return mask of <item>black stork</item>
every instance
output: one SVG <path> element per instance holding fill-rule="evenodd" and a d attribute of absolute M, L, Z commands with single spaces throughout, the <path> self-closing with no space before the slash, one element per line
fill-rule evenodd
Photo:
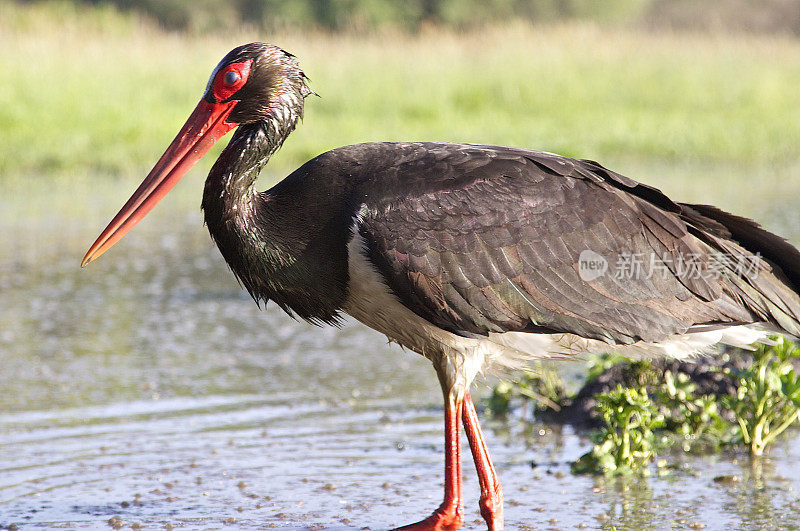
<path fill-rule="evenodd" d="M 213 71 L 202 99 L 161 159 L 87 252 L 82 266 L 97 258 L 128 232 L 225 133 L 237 129 L 206 178 L 202 206 L 209 231 L 236 277 L 257 302 L 272 300 L 286 312 L 315 324 L 336 324 L 344 312 L 432 361 L 444 395 L 445 439 L 445 499 L 430 517 L 401 529 L 458 529 L 463 521 L 461 482 L 460 427 L 463 423 L 477 469 L 481 489 L 480 510 L 490 530 L 503 528 L 503 498 L 500 483 L 487 451 L 468 387 L 479 372 L 517 366 L 529 359 L 566 358 L 587 352 L 614 351 L 628 356 L 687 356 L 719 343 L 751 346 L 771 330 L 800 337 L 800 252 L 783 239 L 762 229 L 757 223 L 710 206 L 674 202 L 658 190 L 608 170 L 596 162 L 523 149 L 486 145 L 435 143 L 369 143 L 336 148 L 309 161 L 271 189 L 259 193 L 253 188 L 260 171 L 303 116 L 304 98 L 313 93 L 294 56 L 275 46 L 254 42 L 231 50 Z M 642 268 L 625 267 L 637 259 Z"/>

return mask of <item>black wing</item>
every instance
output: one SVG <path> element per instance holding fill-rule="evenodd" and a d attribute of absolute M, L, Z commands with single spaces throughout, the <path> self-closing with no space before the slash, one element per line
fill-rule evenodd
<path fill-rule="evenodd" d="M 444 144 L 402 144 L 403 158 L 362 185 L 359 232 L 366 242 L 370 258 L 403 303 L 430 322 L 461 335 L 479 335 L 504 331 L 567 332 L 611 342 L 660 341 L 700 324 L 775 321 L 772 300 L 764 301 L 764 293 L 778 301 L 785 330 L 796 325 L 800 300 L 792 287 L 772 274 L 773 266 L 730 238 L 730 231 L 705 213 L 674 203 L 655 189 L 616 174 L 591 161 L 569 159 L 551 154 L 503 147 Z M 768 288 L 742 280 L 741 271 L 718 258 L 723 251 L 754 262 Z M 580 259 L 605 259 L 608 269 L 596 278 L 579 264 Z"/>

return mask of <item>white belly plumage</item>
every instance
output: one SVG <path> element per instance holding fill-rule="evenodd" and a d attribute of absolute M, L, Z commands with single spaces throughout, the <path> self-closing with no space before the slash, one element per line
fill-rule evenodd
<path fill-rule="evenodd" d="M 389 339 L 426 357 L 446 372 L 451 387 L 459 394 L 465 392 L 477 374 L 520 368 L 532 360 L 575 358 L 583 354 L 613 352 L 635 359 L 666 357 L 679 359 L 702 353 L 708 353 L 715 344 L 720 343 L 747 348 L 758 342 L 768 342 L 766 327 L 760 323 L 722 327 L 711 327 L 672 337 L 664 342 L 643 342 L 615 345 L 567 333 L 539 334 L 520 332 L 491 333 L 485 338 L 463 337 L 437 327 L 405 307 L 393 294 L 367 257 L 363 239 L 355 226 L 353 237 L 348 246 L 349 273 L 350 279 L 347 299 L 342 309 L 366 325 L 386 335 Z"/>

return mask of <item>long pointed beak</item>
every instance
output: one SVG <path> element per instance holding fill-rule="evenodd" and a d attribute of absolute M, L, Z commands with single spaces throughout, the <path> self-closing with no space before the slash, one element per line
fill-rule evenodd
<path fill-rule="evenodd" d="M 226 121 L 237 102 L 210 103 L 202 99 L 160 159 L 127 202 L 103 231 L 87 252 L 82 261 L 82 268 L 109 249 L 150 212 L 155 206 L 222 136 L 238 125 Z"/>

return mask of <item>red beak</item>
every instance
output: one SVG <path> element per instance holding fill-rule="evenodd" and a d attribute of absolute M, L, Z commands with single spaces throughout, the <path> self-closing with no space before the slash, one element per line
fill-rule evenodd
<path fill-rule="evenodd" d="M 87 252 L 82 261 L 82 268 L 109 249 L 146 216 L 204 154 L 223 136 L 239 124 L 226 122 L 237 101 L 210 103 L 202 99 L 166 151 L 127 202 L 103 231 Z"/>

